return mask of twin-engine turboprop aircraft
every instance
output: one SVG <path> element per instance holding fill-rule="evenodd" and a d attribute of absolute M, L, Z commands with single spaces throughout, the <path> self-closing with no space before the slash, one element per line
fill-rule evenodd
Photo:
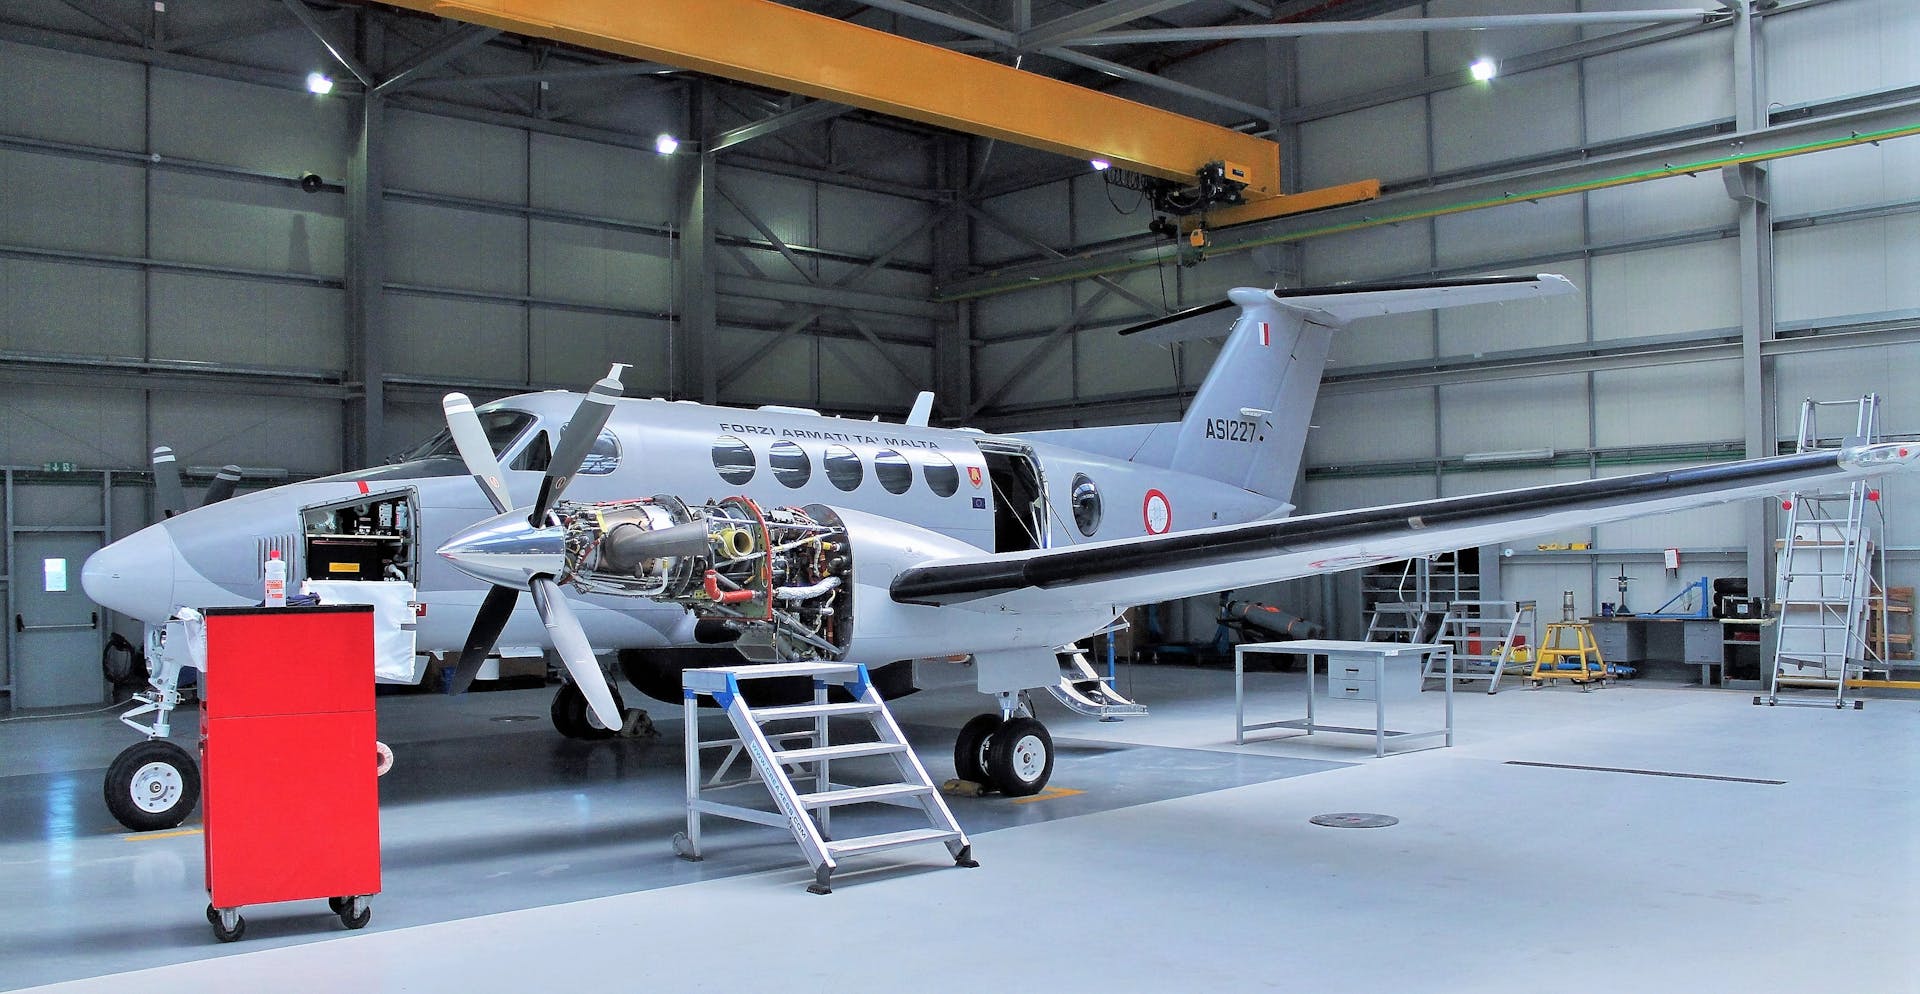
<path fill-rule="evenodd" d="M 555 695 L 555 724 L 566 734 L 594 737 L 622 724 L 622 704 L 603 657 L 643 693 L 677 701 L 682 667 L 747 660 L 840 659 L 866 662 L 890 696 L 912 689 L 913 660 L 962 666 L 999 707 L 967 724 L 955 749 L 960 774 L 1017 795 L 1040 791 L 1052 771 L 1051 741 L 1026 692 L 1061 685 L 1060 649 L 1105 628 L 1130 606 L 1792 489 L 1809 481 L 1908 470 L 1920 456 L 1902 445 L 1873 446 L 1292 518 L 1291 496 L 1322 371 L 1333 335 L 1360 317 L 1572 293 L 1564 277 L 1544 275 L 1302 290 L 1232 290 L 1240 314 L 1184 419 L 1176 423 L 999 434 L 928 427 L 923 402 L 903 425 L 835 418 L 792 408 L 734 409 L 619 397 L 618 368 L 585 396 L 555 391 L 511 397 L 475 408 L 460 394 L 447 397 L 448 430 L 393 465 L 274 488 L 177 515 L 101 550 L 82 571 L 87 594 L 103 606 L 157 626 L 181 608 L 257 603 L 265 558 L 278 549 L 296 577 L 408 584 L 418 605 L 417 649 L 460 656 L 452 682 L 464 688 L 495 646 L 552 647 L 571 677 Z M 151 791 L 152 765 L 131 762 L 106 792 L 143 827 L 177 823 L 192 808 L 188 790 Z M 149 742 L 142 761 L 191 764 Z M 170 706 L 159 678 L 145 708 Z"/>

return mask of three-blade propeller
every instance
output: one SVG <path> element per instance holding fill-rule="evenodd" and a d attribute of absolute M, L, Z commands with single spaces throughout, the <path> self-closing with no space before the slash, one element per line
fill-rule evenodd
<path fill-rule="evenodd" d="M 555 576 L 539 573 L 526 577 L 527 588 L 568 673 L 602 724 L 610 728 L 621 727 L 621 711 L 584 633 Z M 579 473 L 623 390 L 618 377 L 625 366 L 616 364 L 607 376 L 593 385 L 564 429 L 526 522 L 534 529 L 548 528 L 548 516 L 574 477 Z M 504 515 L 513 510 L 497 458 L 469 398 L 454 392 L 442 400 L 450 432 L 464 463 L 498 513 Z M 458 693 L 466 691 L 503 631 L 517 603 L 520 589 L 496 584 L 484 598 L 454 672 L 450 691 Z"/>
<path fill-rule="evenodd" d="M 151 464 L 156 490 L 157 507 L 163 518 L 170 518 L 187 510 L 180 470 L 173 449 L 163 445 L 152 449 Z M 207 488 L 201 506 L 211 505 L 231 497 L 242 474 L 241 468 L 228 464 L 219 470 Z"/>

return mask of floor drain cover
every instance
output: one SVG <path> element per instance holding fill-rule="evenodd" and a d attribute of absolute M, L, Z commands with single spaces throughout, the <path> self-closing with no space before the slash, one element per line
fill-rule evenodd
<path fill-rule="evenodd" d="M 489 719 L 494 722 L 505 723 L 536 721 L 540 720 L 540 717 L 536 715 L 501 715 Z"/>
<path fill-rule="evenodd" d="M 1373 828 L 1386 827 L 1398 824 L 1399 819 L 1389 815 L 1369 813 L 1334 813 L 1315 816 L 1309 820 L 1313 824 L 1327 827 L 1348 828 Z"/>

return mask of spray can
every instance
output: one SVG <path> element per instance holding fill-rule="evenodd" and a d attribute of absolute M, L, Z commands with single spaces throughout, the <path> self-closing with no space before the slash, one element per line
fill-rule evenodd
<path fill-rule="evenodd" d="M 265 595 L 264 602 L 266 607 L 286 607 L 286 595 L 287 564 L 281 557 L 280 551 L 276 549 L 270 552 L 268 560 L 264 563 Z"/>

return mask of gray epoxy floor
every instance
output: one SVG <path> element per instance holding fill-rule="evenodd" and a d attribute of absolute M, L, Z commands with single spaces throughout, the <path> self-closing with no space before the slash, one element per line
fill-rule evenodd
<path fill-rule="evenodd" d="M 661 738 L 583 743 L 553 735 L 546 716 L 551 690 L 473 694 L 455 701 L 426 695 L 381 698 L 380 735 L 397 750 L 397 766 L 381 781 L 383 886 L 369 931 L 387 930 L 796 866 L 803 861 L 789 838 L 769 829 L 716 818 L 705 821 L 706 861 L 691 863 L 672 857 L 669 839 L 683 827 L 680 709 L 656 706 Z M 24 897 L 0 908 L 0 990 L 344 936 L 322 901 L 248 908 L 246 939 L 235 945 L 213 945 L 204 918 L 203 860 L 197 814 L 177 832 L 127 834 L 104 809 L 99 781 L 114 753 L 134 740 L 131 732 L 100 734 L 112 715 L 0 725 L 13 766 L 34 771 L 0 776 L 0 893 Z M 1014 805 L 1000 798 L 952 800 L 956 816 L 971 835 L 1338 767 L 1338 762 L 1077 740 L 1075 730 L 1098 723 L 1059 720 L 1055 784 L 1079 792 Z M 904 729 L 937 778 L 946 777 L 958 721 L 937 707 L 920 708 L 934 723 L 907 720 Z M 844 836 L 915 827 L 895 809 L 868 807 L 837 813 L 835 830 Z M 891 764 L 865 759 L 836 764 L 836 780 L 879 783 Z M 724 733 L 725 719 L 708 716 L 708 737 Z M 175 728 L 197 729 L 197 715 L 185 713 Z M 952 701 L 970 708 L 987 699 L 963 694 Z"/>
<path fill-rule="evenodd" d="M 1568 688 L 1461 695 L 1458 747 L 1375 760 L 1360 738 L 1265 739 L 1233 746 L 1231 678 L 1216 671 L 1141 668 L 1135 690 L 1157 709 L 1154 718 L 1117 725 L 1053 719 L 1064 748 L 1057 784 L 1088 792 L 1027 805 L 969 801 L 957 813 L 976 835 L 980 869 L 949 869 L 942 850 L 899 850 L 839 876 L 834 896 L 809 896 L 792 847 L 746 825 L 710 839 L 710 861 L 693 867 L 664 856 L 664 839 L 678 824 L 677 775 L 623 778 L 671 746 L 572 756 L 519 739 L 545 730 L 532 721 L 492 735 L 455 735 L 484 694 L 419 715 L 417 759 L 453 757 L 459 776 L 426 777 L 433 799 L 388 807 L 390 851 L 387 887 L 367 932 L 342 933 L 323 916 L 290 916 L 239 947 L 213 947 L 195 904 L 177 909 L 174 898 L 105 906 L 83 896 L 83 878 L 130 881 L 198 901 L 197 839 L 167 860 L 115 835 L 0 845 L 0 884 L 13 899 L 0 909 L 0 987 L 26 982 L 18 964 L 42 964 L 47 944 L 74 951 L 66 976 L 114 969 L 110 948 L 151 961 L 222 954 L 212 959 L 59 986 L 59 990 L 541 990 L 628 982 L 662 990 L 975 991 L 986 985 L 1065 991 L 1325 990 L 1330 991 L 1920 991 L 1920 841 L 1920 703 L 1876 700 L 1863 712 L 1752 708 L 1748 694 L 1637 682 L 1582 695 Z M 946 743 L 980 698 L 939 690 L 900 704 L 931 765 L 944 772 Z M 1251 700 L 1266 718 L 1300 703 L 1299 676 L 1255 673 Z M 1512 761 L 1579 764 L 1787 781 L 1778 785 L 1515 766 Z M 1402 819 L 1387 830 L 1327 830 L 1306 819 L 1330 811 L 1379 811 Z M 489 762 L 539 772 L 547 785 L 523 791 L 488 781 Z M 404 928 L 410 905 L 447 921 Z M 538 891 L 522 910 L 479 913 Z M 0 746 L 16 747 L 19 730 L 0 725 Z"/>

